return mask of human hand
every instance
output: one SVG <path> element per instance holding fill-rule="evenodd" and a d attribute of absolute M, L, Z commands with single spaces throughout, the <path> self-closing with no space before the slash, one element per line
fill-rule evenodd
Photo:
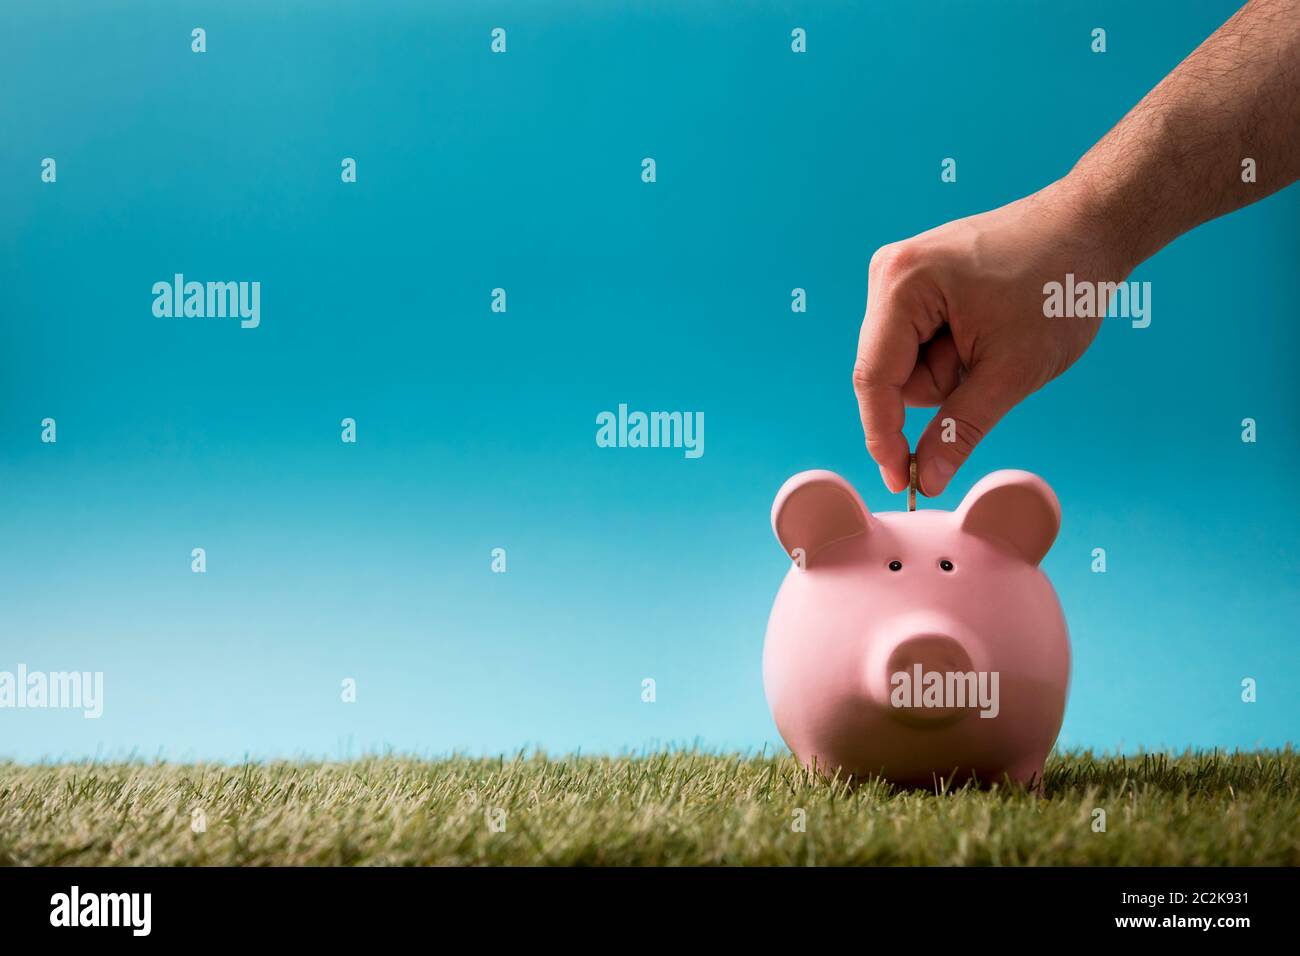
<path fill-rule="evenodd" d="M 1018 402 L 1064 372 L 1084 353 L 1099 329 L 1101 318 L 1045 317 L 1045 285 L 1073 273 L 1077 281 L 1120 282 L 1132 271 L 1119 236 L 1094 214 L 1081 185 L 1062 180 L 1007 206 L 949 223 L 878 250 L 870 261 L 867 311 L 861 329 L 853 379 L 868 449 L 891 492 L 903 491 L 909 484 L 909 445 L 902 432 L 905 406 L 941 408 L 917 442 L 918 486 L 924 495 L 937 496 L 983 437 Z"/>

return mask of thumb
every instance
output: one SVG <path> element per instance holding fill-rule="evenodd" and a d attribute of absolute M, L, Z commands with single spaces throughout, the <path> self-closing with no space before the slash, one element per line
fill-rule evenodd
<path fill-rule="evenodd" d="M 923 494 L 932 498 L 943 492 L 955 472 L 965 462 L 976 446 L 1002 417 L 1025 396 L 1007 378 L 983 365 L 975 367 L 960 385 L 950 394 L 926 428 L 917 444 L 918 485 Z"/>

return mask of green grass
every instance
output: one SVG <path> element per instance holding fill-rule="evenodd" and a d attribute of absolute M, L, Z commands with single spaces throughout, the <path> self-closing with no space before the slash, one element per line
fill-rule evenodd
<path fill-rule="evenodd" d="M 1300 864 L 1299 755 L 1289 747 L 1281 752 L 1104 758 L 1085 753 L 1054 757 L 1048 764 L 1042 798 L 1013 787 L 935 792 L 898 791 L 877 780 L 853 788 L 806 775 L 790 757 L 746 757 L 675 751 L 640 756 L 421 760 L 381 756 L 344 763 L 280 762 L 239 766 L 129 763 L 26 766 L 0 762 L 0 865 L 698 864 L 1208 865 Z M 1106 832 L 1093 830 L 1094 808 L 1106 810 Z M 488 816 L 504 809 L 505 831 L 493 831 Z M 206 832 L 193 832 L 195 810 L 206 817 Z M 799 809 L 807 816 L 805 832 L 795 830 Z"/>

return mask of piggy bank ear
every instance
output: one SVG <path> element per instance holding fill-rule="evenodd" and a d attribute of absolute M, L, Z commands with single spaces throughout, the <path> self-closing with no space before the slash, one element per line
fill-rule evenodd
<path fill-rule="evenodd" d="M 801 549 L 805 563 L 832 543 L 866 533 L 871 521 L 870 513 L 851 484 L 840 476 L 830 471 L 816 470 L 800 473 L 787 480 L 776 496 L 772 510 L 772 524 L 776 535 L 788 555 L 795 556 L 796 549 Z"/>
<path fill-rule="evenodd" d="M 1030 473 L 1016 470 L 1002 470 L 986 476 L 973 487 L 956 511 L 963 531 L 1007 547 L 1033 565 L 1037 565 L 1049 550 L 1058 533 L 1061 519 L 1059 502 L 1054 493 L 1042 479 Z"/>

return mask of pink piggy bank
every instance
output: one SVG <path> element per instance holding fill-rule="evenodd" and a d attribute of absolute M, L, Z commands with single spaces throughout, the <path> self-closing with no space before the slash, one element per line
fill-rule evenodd
<path fill-rule="evenodd" d="M 1043 765 L 1061 726 L 1069 679 L 1070 655 L 1067 628 L 1054 589 L 1038 566 L 1058 534 L 1061 507 L 1045 481 L 1024 471 L 997 471 L 978 482 L 955 512 L 932 510 L 871 514 L 851 484 L 831 471 L 806 471 L 787 480 L 774 501 L 771 520 L 777 537 L 794 562 L 777 596 L 767 627 L 763 664 L 765 692 L 778 729 L 790 749 L 805 764 L 826 775 L 880 776 L 904 786 L 932 787 L 942 780 L 1013 781 L 1041 789 Z"/>

